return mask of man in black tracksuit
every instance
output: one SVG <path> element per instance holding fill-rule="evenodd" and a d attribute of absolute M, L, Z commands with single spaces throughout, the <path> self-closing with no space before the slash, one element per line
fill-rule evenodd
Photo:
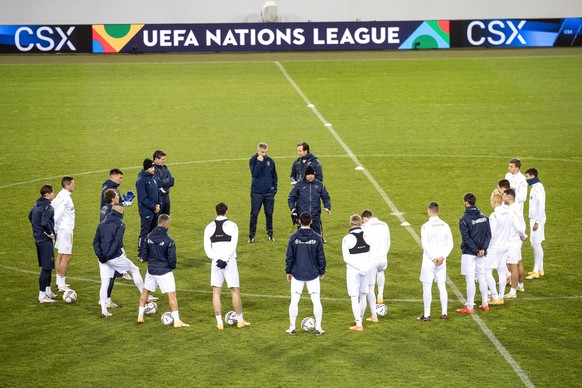
<path fill-rule="evenodd" d="M 174 186 L 174 178 L 170 172 L 169 169 L 165 163 L 166 153 L 161 150 L 156 150 L 153 155 L 153 159 L 155 166 L 154 178 L 158 186 L 159 193 L 158 193 L 160 204 L 160 210 L 159 214 L 165 214 L 170 215 L 170 188 Z"/>
<path fill-rule="evenodd" d="M 150 159 L 145 159 L 143 163 L 143 169 L 140 173 L 136 185 L 138 201 L 138 208 L 141 221 L 140 233 L 138 237 L 138 260 L 141 262 L 146 261 L 144 258 L 146 254 L 146 246 L 145 239 L 148 233 L 152 231 L 157 224 L 157 220 L 160 210 L 159 189 L 156 181 L 153 176 L 155 172 L 155 163 Z"/>
<path fill-rule="evenodd" d="M 254 156 L 250 158 L 249 163 L 252 179 L 251 188 L 251 208 L 250 219 L 249 236 L 248 243 L 254 242 L 258 215 L 262 205 L 264 208 L 266 223 L 266 230 L 269 241 L 274 241 L 273 232 L 273 220 L 274 202 L 277 191 L 278 179 L 274 160 L 267 155 L 268 147 L 267 143 L 260 143 L 257 148 L 257 152 Z"/>

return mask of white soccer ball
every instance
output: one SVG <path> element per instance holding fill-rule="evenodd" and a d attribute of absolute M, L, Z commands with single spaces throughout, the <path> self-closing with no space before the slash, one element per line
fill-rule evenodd
<path fill-rule="evenodd" d="M 377 315 L 383 317 L 387 315 L 388 309 L 387 311 L 387 306 L 384 304 L 377 304 L 376 307 L 376 311 Z"/>
<path fill-rule="evenodd" d="M 236 312 L 232 311 L 230 311 L 226 313 L 224 317 L 225 320 L 228 325 L 233 326 L 237 325 L 238 320 Z"/>
<path fill-rule="evenodd" d="M 157 312 L 158 306 L 156 302 L 152 301 L 146 303 L 144 309 L 144 313 L 149 315 L 150 314 L 154 314 Z"/>
<path fill-rule="evenodd" d="M 302 329 L 307 332 L 312 332 L 314 329 L 315 331 L 315 320 L 311 317 L 307 317 L 302 320 L 301 325 Z"/>
<path fill-rule="evenodd" d="M 67 303 L 72 303 L 76 302 L 77 298 L 77 293 L 73 290 L 68 290 L 64 292 L 63 296 L 63 300 Z"/>
<path fill-rule="evenodd" d="M 171 314 L 170 312 L 166 312 L 162 314 L 161 318 L 161 322 L 166 326 L 172 326 L 174 323 L 174 319 Z"/>

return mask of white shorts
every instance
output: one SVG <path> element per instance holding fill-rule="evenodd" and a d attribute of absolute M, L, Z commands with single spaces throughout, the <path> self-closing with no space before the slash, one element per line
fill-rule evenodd
<path fill-rule="evenodd" d="M 320 294 L 320 280 L 319 276 L 314 279 L 309 281 L 304 281 L 298 280 L 293 277 L 291 279 L 291 294 L 295 293 L 298 294 L 302 294 L 304 286 L 307 285 L 307 289 L 309 294 Z"/>
<path fill-rule="evenodd" d="M 65 254 L 69 255 L 72 254 L 73 236 L 73 232 L 57 232 L 55 247 L 57 250 L 58 254 Z"/>
<path fill-rule="evenodd" d="M 520 261 L 522 260 L 521 247 L 522 249 L 522 241 L 512 241 L 508 243 L 507 264 L 516 264 Z"/>
<path fill-rule="evenodd" d="M 461 274 L 466 276 L 467 275 L 474 275 L 485 274 L 485 259 L 486 258 L 467 254 L 462 254 L 461 263 Z"/>
<path fill-rule="evenodd" d="M 487 254 L 485 258 L 485 268 L 496 269 L 501 265 L 506 265 L 506 260 L 508 250 L 506 246 L 502 247 L 492 248 L 487 249 Z"/>
<path fill-rule="evenodd" d="M 363 293 L 368 293 L 369 289 L 369 277 L 370 271 L 363 275 L 358 271 L 352 268 L 347 268 L 346 273 L 346 279 L 348 294 L 351 297 L 356 297 Z"/>
<path fill-rule="evenodd" d="M 175 280 L 174 275 L 172 271 L 162 275 L 152 275 L 148 272 L 146 272 L 145 280 L 144 284 L 144 288 L 151 292 L 155 292 L 158 285 L 162 293 L 176 292 Z"/>
<path fill-rule="evenodd" d="M 223 283 L 226 281 L 228 288 L 240 288 L 240 283 L 238 269 L 236 259 L 231 259 L 227 265 L 224 269 L 218 268 L 216 265 L 216 261 L 213 260 L 211 263 L 211 287 L 222 287 Z"/>
<path fill-rule="evenodd" d="M 100 275 L 102 279 L 114 277 L 115 270 L 120 273 L 131 272 L 139 271 L 139 268 L 134 264 L 123 254 L 118 257 L 110 260 L 105 263 L 99 262 L 100 270 Z"/>
<path fill-rule="evenodd" d="M 423 259 L 420 276 L 419 280 L 424 283 L 441 282 L 446 282 L 446 259 L 440 266 L 436 266 L 433 261 Z"/>
<path fill-rule="evenodd" d="M 534 232 L 533 229 L 534 221 L 533 223 L 531 219 L 530 222 L 530 242 L 533 243 L 542 243 L 545 239 L 545 221 L 538 223 L 538 230 Z"/>

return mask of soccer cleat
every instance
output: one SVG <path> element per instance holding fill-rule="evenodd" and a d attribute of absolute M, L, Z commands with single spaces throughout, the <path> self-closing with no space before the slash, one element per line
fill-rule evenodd
<path fill-rule="evenodd" d="M 544 271 L 542 270 L 540 271 L 539 272 L 539 276 L 542 277 L 544 276 Z"/>
<path fill-rule="evenodd" d="M 490 311 L 489 310 L 489 307 L 487 306 L 480 305 L 479 308 L 480 309 L 486 312 Z"/>
<path fill-rule="evenodd" d="M 363 326 L 359 326 L 355 325 L 356 326 L 352 326 L 348 329 L 352 331 L 363 332 L 364 330 Z"/>
<path fill-rule="evenodd" d="M 275 242 L 275 240 L 272 233 L 268 233 L 267 236 L 268 234 L 268 240 L 271 242 Z"/>
<path fill-rule="evenodd" d="M 518 286 L 516 290 L 520 292 L 525 292 L 524 286 Z"/>
<path fill-rule="evenodd" d="M 474 309 L 469 309 L 466 307 L 465 307 L 461 309 L 457 309 L 456 312 L 464 314 L 468 314 L 470 315 L 474 314 Z"/>
<path fill-rule="evenodd" d="M 100 318 L 104 319 L 109 317 L 113 315 L 112 314 L 108 312 L 104 313 L 103 312 L 100 316 Z"/>
<path fill-rule="evenodd" d="M 441 314 L 441 320 L 448 320 L 448 316 L 447 314 L 443 314 L 442 316 Z"/>
<path fill-rule="evenodd" d="M 417 320 L 421 322 L 426 322 L 431 321 L 431 320 L 430 316 L 426 317 L 423 315 L 424 316 L 417 317 Z"/>
<path fill-rule="evenodd" d="M 285 334 L 286 333 L 293 336 L 296 335 L 296 330 L 294 328 L 290 328 L 287 330 L 285 330 Z"/>
<path fill-rule="evenodd" d="M 50 295 L 48 292 L 46 295 L 48 298 L 53 299 L 57 298 L 57 294 L 51 292 Z"/>
<path fill-rule="evenodd" d="M 47 296 L 44 298 L 39 300 L 39 303 L 43 304 L 46 303 L 54 303 L 58 302 L 54 299 L 50 298 Z"/>
<path fill-rule="evenodd" d="M 515 293 L 510 293 L 512 292 L 508 293 L 504 295 L 504 299 L 517 299 L 517 294 Z"/>
<path fill-rule="evenodd" d="M 534 273 L 530 273 L 526 278 L 526 279 L 530 280 L 539 278 L 540 276 L 541 275 L 537 272 L 532 272 Z"/>
<path fill-rule="evenodd" d="M 145 317 L 138 317 L 137 322 L 138 324 L 142 324 L 145 323 L 144 318 Z"/>
<path fill-rule="evenodd" d="M 123 279 L 128 280 L 133 280 L 132 276 L 127 272 L 124 272 L 122 275 Z"/>
<path fill-rule="evenodd" d="M 148 259 L 143 257 L 138 257 L 138 261 L 141 263 L 148 262 Z"/>
<path fill-rule="evenodd" d="M 255 237 L 251 235 L 250 234 L 247 242 L 250 243 L 254 243 L 255 239 Z"/>
<path fill-rule="evenodd" d="M 490 305 L 504 305 L 504 301 L 503 299 L 499 299 L 497 300 L 491 300 L 487 303 Z"/>
<path fill-rule="evenodd" d="M 377 304 L 384 304 L 384 302 L 383 298 L 379 297 L 377 299 Z"/>
<path fill-rule="evenodd" d="M 370 317 L 366 318 L 366 321 L 369 322 L 375 323 L 379 323 L 379 319 L 377 318 Z"/>
<path fill-rule="evenodd" d="M 327 240 L 322 236 L 322 240 L 323 244 L 327 244 Z"/>
<path fill-rule="evenodd" d="M 185 323 L 181 321 L 177 321 L 179 322 L 174 322 L 173 327 L 176 328 L 189 327 L 190 325 Z"/>
<path fill-rule="evenodd" d="M 159 298 L 152 295 L 148 295 L 148 297 L 147 301 L 149 302 L 154 301 L 158 301 L 159 299 Z"/>
<path fill-rule="evenodd" d="M 217 324 L 216 328 L 219 330 L 224 330 L 224 324 L 222 323 L 218 324 Z"/>
<path fill-rule="evenodd" d="M 316 330 L 315 333 L 316 336 L 320 336 L 326 333 L 325 332 L 323 329 L 319 329 L 321 330 Z"/>
<path fill-rule="evenodd" d="M 58 292 L 65 292 L 70 290 L 69 285 L 64 285 L 64 287 L 60 286 L 58 288 Z"/>
<path fill-rule="evenodd" d="M 531 275 L 537 273 L 536 271 L 532 271 L 527 273 L 529 274 L 527 275 Z"/>
<path fill-rule="evenodd" d="M 251 325 L 250 324 L 250 323 L 245 320 L 244 320 L 240 322 L 237 322 L 237 328 L 243 328 Z"/>

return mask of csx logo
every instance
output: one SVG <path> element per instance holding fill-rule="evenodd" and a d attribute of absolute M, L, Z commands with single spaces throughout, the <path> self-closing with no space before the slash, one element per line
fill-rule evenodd
<path fill-rule="evenodd" d="M 39 51 L 60 51 L 66 43 L 66 45 L 72 52 L 77 50 L 70 40 L 71 35 L 76 27 L 72 26 L 65 32 L 59 27 L 42 26 L 34 30 L 28 27 L 20 27 L 15 34 L 15 44 L 20 51 L 29 51 L 36 47 Z"/>
<path fill-rule="evenodd" d="M 525 20 L 520 21 L 516 26 L 512 21 L 505 21 L 496 20 L 488 22 L 487 24 L 481 21 L 472 21 L 467 28 L 467 38 L 470 44 L 474 46 L 478 46 L 483 45 L 486 41 L 490 44 L 496 46 L 504 44 L 509 45 L 516 39 L 522 44 L 525 45 L 526 43 L 525 39 L 520 35 L 520 31 L 526 22 Z"/>

